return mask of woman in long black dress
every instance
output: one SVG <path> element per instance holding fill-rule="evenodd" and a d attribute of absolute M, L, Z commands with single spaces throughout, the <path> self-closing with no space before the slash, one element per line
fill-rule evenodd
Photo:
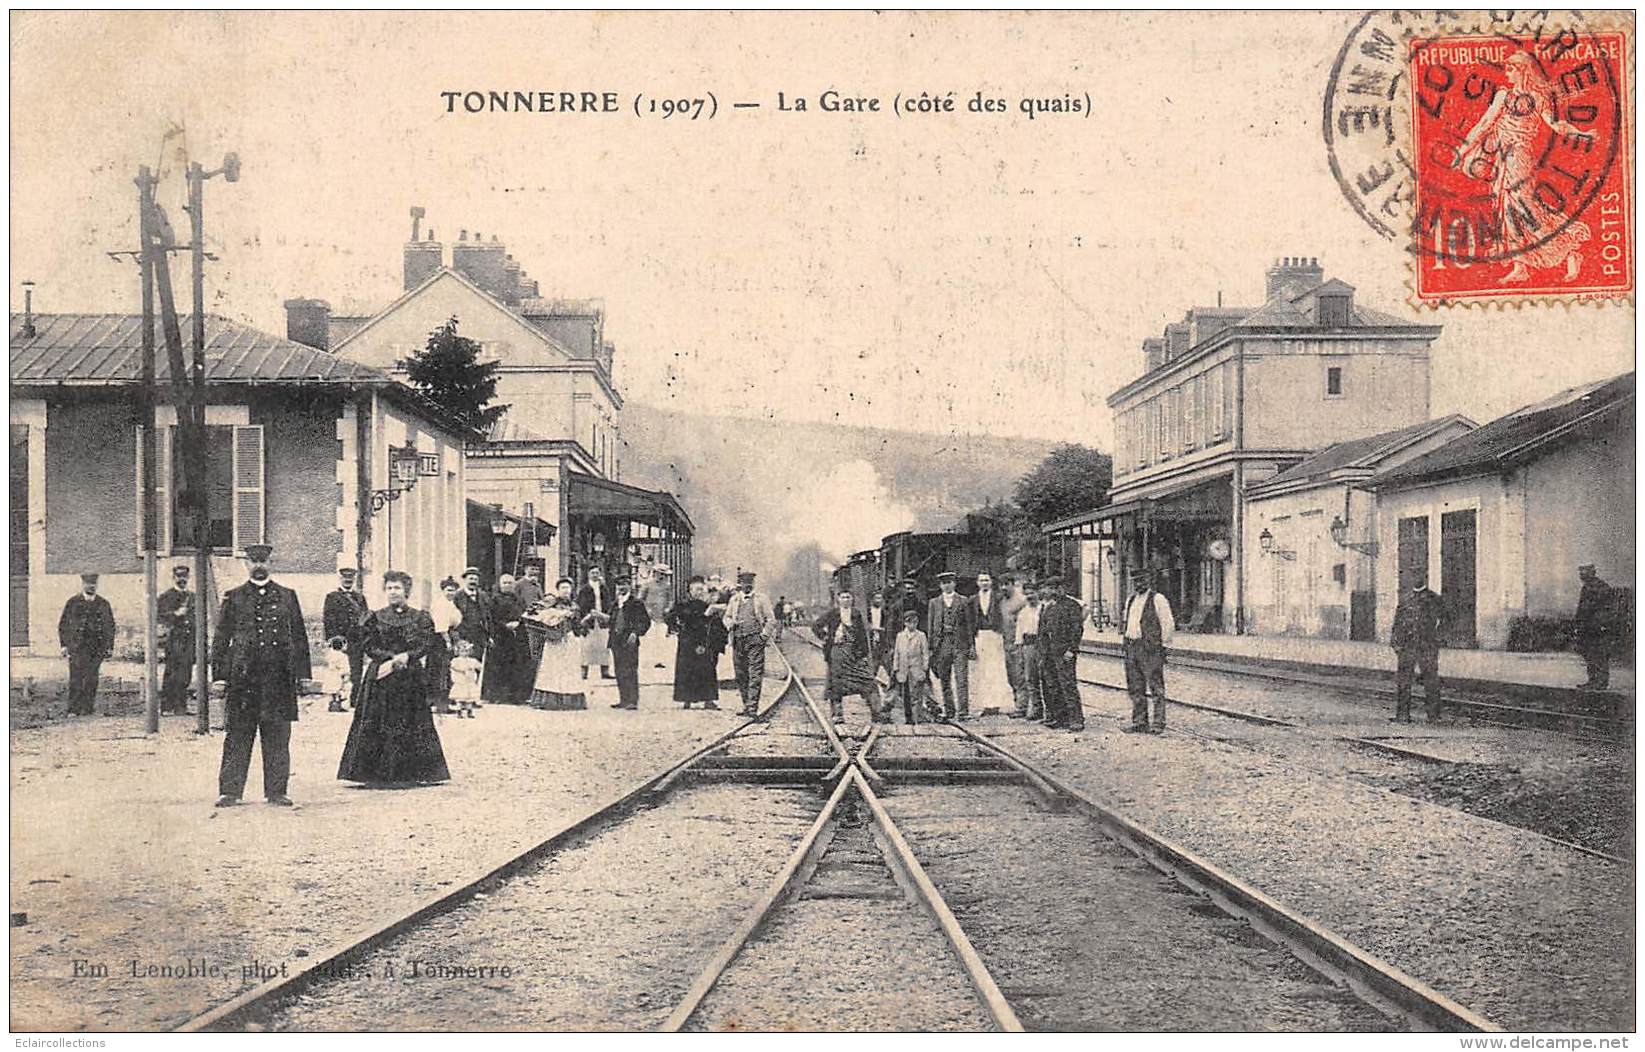
<path fill-rule="evenodd" d="M 446 781 L 450 776 L 430 709 L 428 683 L 423 662 L 440 643 L 430 614 L 407 605 L 412 579 L 405 572 L 390 570 L 382 577 L 389 605 L 369 616 L 363 628 L 365 657 L 360 696 L 338 771 L 339 780 L 382 785 L 400 785 Z"/>
<path fill-rule="evenodd" d="M 675 662 L 674 699 L 688 709 L 696 702 L 701 702 L 704 709 L 717 709 L 718 686 L 716 676 L 716 667 L 719 650 L 715 645 L 715 629 L 721 626 L 720 619 L 709 613 L 706 584 L 702 576 L 693 576 L 688 583 L 690 594 L 669 610 L 665 617 L 666 623 L 678 638 Z"/>

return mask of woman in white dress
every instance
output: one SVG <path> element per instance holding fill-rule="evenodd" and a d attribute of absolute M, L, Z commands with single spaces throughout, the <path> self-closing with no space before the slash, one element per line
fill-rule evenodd
<path fill-rule="evenodd" d="M 582 678 L 583 642 L 579 612 L 572 595 L 572 580 L 561 577 L 553 595 L 545 597 L 531 618 L 543 625 L 546 638 L 534 680 L 531 705 L 548 709 L 586 709 L 586 686 Z"/>
<path fill-rule="evenodd" d="M 974 650 L 975 657 L 970 673 L 969 692 L 974 711 L 980 713 L 987 709 L 1006 710 L 1014 703 L 1007 673 L 1003 631 L 1004 616 L 1002 606 L 1004 597 L 994 590 L 992 576 L 984 570 L 978 574 L 978 592 L 971 600 L 975 617 L 976 631 Z"/>

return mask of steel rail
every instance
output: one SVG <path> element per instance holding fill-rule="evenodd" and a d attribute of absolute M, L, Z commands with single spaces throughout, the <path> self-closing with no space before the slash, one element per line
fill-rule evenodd
<path fill-rule="evenodd" d="M 1155 868 L 1202 895 L 1294 954 L 1321 974 L 1348 986 L 1363 1000 L 1390 1016 L 1403 1019 L 1416 1028 L 1444 1032 L 1500 1032 L 1502 1027 L 1307 917 L 1298 913 L 1200 855 L 1089 796 L 1062 783 L 967 728 L 957 727 L 961 734 L 1022 765 L 1085 814 L 1093 818 L 1103 832 Z"/>
<path fill-rule="evenodd" d="M 792 662 L 779 643 L 776 650 L 788 671 L 791 685 L 798 685 L 803 700 L 814 721 L 820 726 L 840 762 L 830 774 L 828 780 L 838 776 L 851 762 L 851 754 L 834 728 L 832 721 L 825 718 L 810 691 L 803 683 L 803 679 L 794 667 Z M 790 688 L 785 687 L 784 694 Z"/>
<path fill-rule="evenodd" d="M 1453 765 L 1458 761 L 1364 737 L 1315 731 L 1308 725 L 1269 716 L 1197 702 L 1167 697 L 1168 704 L 1195 711 L 1203 712 L 1257 725 L 1276 727 L 1296 732 L 1301 736 L 1327 741 L 1337 741 L 1404 759 L 1435 765 Z M 1082 676 L 1078 677 L 1079 683 L 1117 692 L 1128 693 L 1128 687 Z"/>
<path fill-rule="evenodd" d="M 1167 698 L 1169 703 L 1253 723 L 1297 731 L 1299 737 L 1320 741 L 1334 741 L 1436 766 L 1456 766 L 1459 762 L 1368 739 L 1349 736 L 1310 733 L 1305 726 L 1267 717 Z M 1617 865 L 1633 868 L 1634 860 L 1551 835 L 1538 830 L 1421 797 L 1408 795 L 1367 780 L 1355 779 L 1365 786 L 1378 792 L 1467 815 L 1474 820 L 1501 825 L 1519 834 L 1537 837 L 1563 848 Z M 1177 732 L 1212 743 L 1233 745 L 1297 768 L 1328 777 L 1346 777 L 1341 773 L 1326 770 L 1260 750 L 1248 742 L 1212 736 L 1179 728 Z M 1125 688 L 1080 677 L 1080 683 L 1123 692 Z M 1101 718 L 1124 719 L 1096 713 Z"/>
<path fill-rule="evenodd" d="M 904 885 L 914 888 L 921 904 L 937 923 L 996 1027 L 1002 1032 L 1019 1033 L 1024 1031 L 1023 1025 L 950 909 L 916 857 L 859 768 L 853 768 L 849 776 L 869 808 L 882 841 L 883 852 Z"/>
<path fill-rule="evenodd" d="M 757 713 L 659 773 L 648 777 L 612 800 L 597 807 L 541 841 L 486 869 L 481 875 L 341 940 L 286 976 L 270 979 L 175 1027 L 173 1032 L 190 1033 L 218 1030 L 250 1020 L 313 985 L 345 972 L 348 965 L 402 934 L 471 900 L 477 893 L 512 877 L 520 870 L 614 824 L 680 781 L 692 767 L 768 716 L 800 682 L 789 664 L 788 681 Z"/>
<path fill-rule="evenodd" d="M 902 886 L 915 891 L 915 896 L 940 929 L 994 1023 L 1003 1032 L 1024 1032 L 1022 1024 L 936 887 L 891 819 L 858 763 L 854 763 L 843 780 L 852 782 L 872 814 L 884 856 Z M 795 677 L 799 688 L 809 699 L 810 691 L 802 678 Z"/>
<path fill-rule="evenodd" d="M 1633 733 L 1634 722 L 1630 719 L 1512 704 L 1469 697 L 1466 693 L 1454 691 L 1443 699 L 1454 708 L 1468 711 L 1470 718 L 1482 723 L 1514 729 L 1543 731 L 1582 741 L 1624 745 Z M 1309 686 L 1356 696 L 1370 695 L 1385 701 L 1394 699 L 1395 693 L 1383 686 L 1356 687 L 1341 683 L 1322 681 L 1321 675 L 1275 667 L 1243 667 L 1231 662 L 1179 657 L 1172 659 L 1182 667 L 1201 672 L 1257 679 L 1297 686 Z M 1577 721 L 1585 722 L 1615 733 L 1608 736 L 1581 733 L 1545 724 Z M 1104 648 L 1082 643 L 1079 654 L 1119 661 L 1123 655 Z M 1495 718 L 1488 714 L 1517 714 L 1533 719 L 1517 719 L 1512 715 Z"/>
<path fill-rule="evenodd" d="M 833 839 L 839 805 L 853 783 L 850 776 L 839 779 L 827 803 L 787 862 L 729 937 L 719 946 L 688 988 L 682 999 L 658 1028 L 660 1032 L 672 1033 L 681 1031 L 747 943 L 786 900 L 793 888 L 803 886 Z"/>

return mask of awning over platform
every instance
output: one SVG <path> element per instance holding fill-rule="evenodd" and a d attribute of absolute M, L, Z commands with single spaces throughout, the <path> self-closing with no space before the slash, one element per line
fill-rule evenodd
<path fill-rule="evenodd" d="M 1114 519 L 1136 514 L 1143 511 L 1155 502 L 1145 499 L 1141 499 L 1111 504 L 1046 524 L 1041 527 L 1042 534 L 1090 538 L 1108 538 L 1112 532 L 1103 525 Z"/>
<path fill-rule="evenodd" d="M 695 533 L 692 522 L 673 495 L 662 491 L 651 491 L 571 471 L 568 475 L 568 513 L 575 518 L 620 519 L 653 526 L 676 537 L 689 538 Z"/>

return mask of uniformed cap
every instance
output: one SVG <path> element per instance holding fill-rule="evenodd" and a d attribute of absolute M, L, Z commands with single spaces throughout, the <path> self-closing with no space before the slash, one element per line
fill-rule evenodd
<path fill-rule="evenodd" d="M 464 569 L 462 576 L 465 578 L 472 576 L 476 578 L 480 576 L 480 570 L 476 567 L 471 566 Z"/>
<path fill-rule="evenodd" d="M 917 622 L 919 618 L 919 615 L 917 611 L 911 609 L 905 611 L 902 616 L 904 621 L 913 622 Z"/>
<path fill-rule="evenodd" d="M 743 570 L 738 572 L 737 576 L 738 582 L 751 582 L 755 580 L 757 574 L 753 571 Z"/>
<path fill-rule="evenodd" d="M 350 567 L 344 567 L 337 571 L 340 578 L 351 580 L 355 579 L 358 575 L 357 569 Z"/>
<path fill-rule="evenodd" d="M 173 576 L 176 577 L 187 578 L 190 574 L 190 568 L 186 565 L 181 564 L 173 566 L 172 570 Z"/>
<path fill-rule="evenodd" d="M 99 577 L 98 573 L 83 573 L 79 575 L 83 583 L 95 583 L 98 581 Z"/>
<path fill-rule="evenodd" d="M 248 559 L 259 562 L 266 561 L 270 558 L 273 550 L 271 545 L 265 544 L 250 544 L 245 546 L 245 554 Z"/>
<path fill-rule="evenodd" d="M 632 576 L 624 574 L 626 575 L 619 575 L 614 578 L 614 584 L 618 586 L 627 586 L 632 584 Z"/>
<path fill-rule="evenodd" d="M 904 577 L 903 582 L 904 584 L 915 585 L 919 584 L 918 577 L 912 573 Z"/>
<path fill-rule="evenodd" d="M 953 581 L 957 580 L 957 574 L 952 571 L 944 571 L 936 574 L 936 580 L 940 582 L 947 581 Z"/>
<path fill-rule="evenodd" d="M 1595 564 L 1583 564 L 1578 567 L 1578 572 L 1592 572 L 1596 569 Z"/>

